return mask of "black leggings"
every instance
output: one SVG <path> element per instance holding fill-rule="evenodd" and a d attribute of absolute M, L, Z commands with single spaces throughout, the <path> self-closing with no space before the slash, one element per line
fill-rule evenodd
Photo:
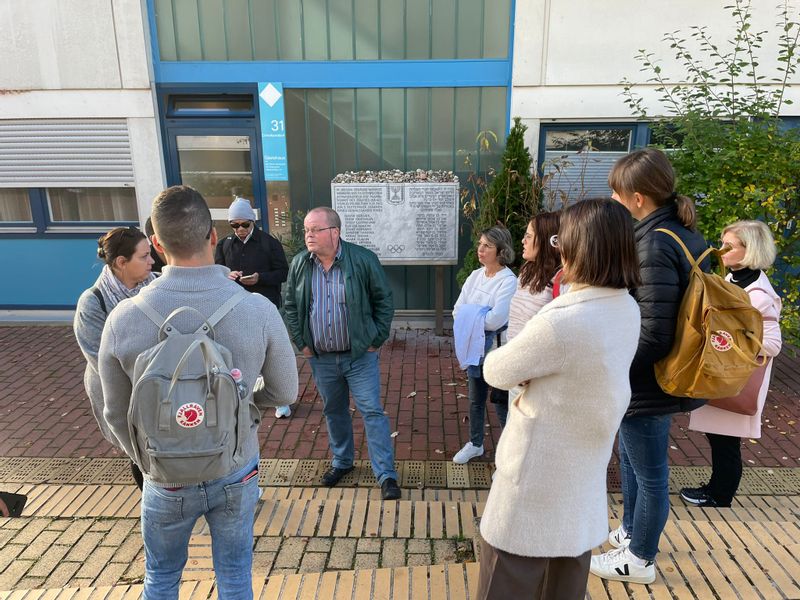
<path fill-rule="evenodd" d="M 739 486 L 742 474 L 741 439 L 738 437 L 706 433 L 711 447 L 712 459 L 712 473 L 707 490 L 708 495 L 715 500 L 719 506 L 730 506 Z"/>

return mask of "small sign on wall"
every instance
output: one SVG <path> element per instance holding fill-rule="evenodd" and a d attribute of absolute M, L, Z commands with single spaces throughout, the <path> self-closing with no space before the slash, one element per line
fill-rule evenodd
<path fill-rule="evenodd" d="M 288 166 L 285 125 L 284 97 L 282 84 L 273 82 L 258 82 L 259 98 L 259 110 L 260 118 L 265 181 L 288 181 Z"/>

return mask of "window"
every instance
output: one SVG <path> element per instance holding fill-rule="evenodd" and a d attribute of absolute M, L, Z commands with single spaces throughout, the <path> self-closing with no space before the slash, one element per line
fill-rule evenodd
<path fill-rule="evenodd" d="M 112 223 L 138 220 L 135 190 L 131 188 L 59 188 L 47 190 L 48 203 L 50 220 L 55 223 L 107 222 Z"/>
<path fill-rule="evenodd" d="M 543 126 L 540 147 L 540 169 L 549 178 L 545 191 L 544 205 L 547 210 L 555 210 L 581 199 L 592 197 L 608 197 L 611 193 L 607 183 L 608 174 L 614 163 L 633 149 L 636 125 L 585 126 L 577 125 L 557 125 L 555 126 Z"/>
<path fill-rule="evenodd" d="M 0 189 L 0 223 L 4 224 L 9 223 L 28 223 L 32 222 L 32 215 L 27 190 L 16 188 Z"/>
<path fill-rule="evenodd" d="M 253 95 L 219 95 L 197 96 L 182 96 L 178 95 L 170 97 L 170 104 L 168 112 L 169 116 L 189 116 L 200 115 L 227 116 L 250 115 L 254 113 Z"/>
<path fill-rule="evenodd" d="M 104 231 L 116 225 L 137 224 L 139 220 L 135 189 L 131 187 L 115 188 L 0 188 L 0 228 L 5 233 L 80 233 Z"/>

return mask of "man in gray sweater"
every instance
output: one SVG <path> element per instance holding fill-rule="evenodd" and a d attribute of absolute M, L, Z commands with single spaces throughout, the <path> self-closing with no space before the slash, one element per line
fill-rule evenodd
<path fill-rule="evenodd" d="M 146 475 L 140 517 L 145 550 L 144 599 L 177 599 L 181 574 L 187 558 L 189 538 L 196 520 L 203 515 L 211 529 L 214 567 L 221 599 L 252 599 L 251 579 L 254 509 L 258 498 L 259 414 L 253 414 L 242 446 L 241 461 L 231 465 L 230 474 L 216 480 L 164 488 Z M 142 300 L 163 316 L 184 305 L 195 309 L 207 318 L 241 289 L 227 277 L 228 268 L 213 263 L 217 237 L 206 202 L 195 189 L 179 185 L 164 190 L 154 201 L 152 212 L 156 249 L 166 255 L 168 264 L 161 277 L 143 291 Z M 259 410 L 292 404 L 297 397 L 298 382 L 295 358 L 287 333 L 275 305 L 261 295 L 253 294 L 236 305 L 214 328 L 215 340 L 232 352 L 232 364 L 242 372 L 242 380 L 249 386 L 262 374 L 265 387 L 255 400 Z M 99 371 L 104 395 L 104 419 L 129 456 L 134 456 L 128 421 L 134 366 L 138 354 L 158 343 L 158 329 L 132 300 L 123 300 L 109 316 L 102 337 L 99 354 Z M 182 331 L 195 331 L 203 323 L 189 310 L 169 322 Z"/>

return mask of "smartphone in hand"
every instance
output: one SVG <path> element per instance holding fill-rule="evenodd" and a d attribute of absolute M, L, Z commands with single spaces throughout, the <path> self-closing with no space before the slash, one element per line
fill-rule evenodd
<path fill-rule="evenodd" d="M 27 496 L 25 495 L 6 492 L 0 492 L 0 498 L 6 505 L 9 511 L 9 517 L 19 517 L 21 514 L 27 501 Z"/>

